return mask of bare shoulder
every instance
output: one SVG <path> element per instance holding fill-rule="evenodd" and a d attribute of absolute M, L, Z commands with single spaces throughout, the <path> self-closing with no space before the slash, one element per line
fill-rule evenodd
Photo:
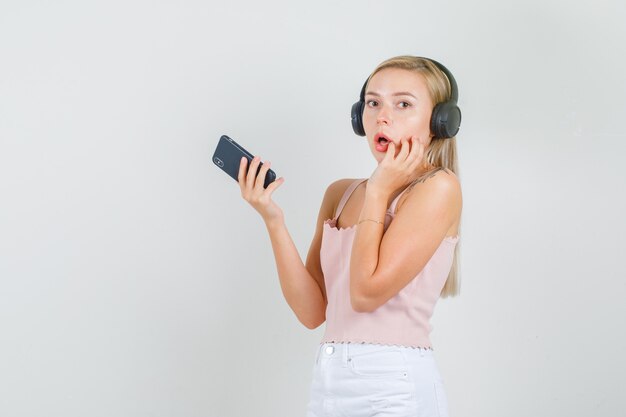
<path fill-rule="evenodd" d="M 324 196 L 324 205 L 328 208 L 330 213 L 331 213 L 330 218 L 334 214 L 339 202 L 347 189 L 357 179 L 353 178 L 347 178 L 343 179 L 340 179 L 333 182 L 327 187 L 326 192 Z"/>
<path fill-rule="evenodd" d="M 440 187 L 449 187 L 452 191 L 456 190 L 460 192 L 461 188 L 460 182 L 456 174 L 452 171 L 448 169 L 443 168 L 438 170 L 431 175 L 427 175 L 425 179 L 421 182 L 424 184 L 428 184 L 432 187 L 442 188 Z"/>
<path fill-rule="evenodd" d="M 358 179 L 351 178 L 346 178 L 344 179 L 340 179 L 333 182 L 327 187 L 326 193 L 326 197 L 331 200 L 337 205 L 339 201 L 345 192 L 352 183 Z"/>
<path fill-rule="evenodd" d="M 327 187 L 327 191 L 331 192 L 336 193 L 340 191 L 345 191 L 350 184 L 356 180 L 357 179 L 349 178 L 345 178 L 343 179 L 339 179 L 333 182 Z"/>
<path fill-rule="evenodd" d="M 441 168 L 425 175 L 413 184 L 401 198 L 398 204 L 398 210 L 406 200 L 423 199 L 426 194 L 431 198 L 439 199 L 455 206 L 461 206 L 462 202 L 462 194 L 460 181 L 455 173 L 449 169 Z"/>

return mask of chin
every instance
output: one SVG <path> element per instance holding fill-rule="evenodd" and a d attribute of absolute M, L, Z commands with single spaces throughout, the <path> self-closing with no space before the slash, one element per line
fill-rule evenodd
<path fill-rule="evenodd" d="M 384 158 L 385 155 L 373 149 L 372 154 L 378 165 Z"/>

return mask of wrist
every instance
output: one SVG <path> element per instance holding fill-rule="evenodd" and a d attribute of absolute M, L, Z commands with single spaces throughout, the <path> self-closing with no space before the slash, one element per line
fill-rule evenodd
<path fill-rule="evenodd" d="M 385 201 L 389 198 L 390 194 L 390 193 L 384 190 L 371 186 L 367 185 L 369 186 L 366 186 L 366 190 L 365 194 L 367 199 L 379 200 L 383 200 Z"/>
<path fill-rule="evenodd" d="M 371 222 L 375 224 L 384 225 L 384 221 L 382 221 L 370 218 L 365 218 L 363 219 L 358 221 L 357 225 L 359 225 L 365 222 Z"/>
<path fill-rule="evenodd" d="M 285 225 L 284 220 L 285 219 L 282 216 L 269 219 L 264 219 L 265 224 L 268 231 L 271 231 L 282 227 Z"/>

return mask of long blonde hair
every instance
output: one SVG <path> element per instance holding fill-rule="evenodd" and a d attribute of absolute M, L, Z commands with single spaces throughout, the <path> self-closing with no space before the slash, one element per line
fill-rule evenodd
<path fill-rule="evenodd" d="M 431 61 L 425 58 L 405 55 L 391 58 L 379 64 L 369 77 L 367 83 L 378 72 L 387 68 L 396 68 L 414 71 L 422 75 L 426 81 L 433 105 L 447 101 L 451 96 L 451 85 L 446 75 Z M 456 137 L 441 139 L 433 138 L 424 157 L 433 168 L 425 173 L 408 187 L 410 187 L 441 170 L 449 169 L 460 179 L 458 165 L 456 142 Z M 441 297 L 457 296 L 460 291 L 459 262 L 460 240 L 455 248 L 451 269 L 441 293 Z"/>

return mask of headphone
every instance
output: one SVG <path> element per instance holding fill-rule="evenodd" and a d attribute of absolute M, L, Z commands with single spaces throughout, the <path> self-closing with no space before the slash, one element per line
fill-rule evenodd
<path fill-rule="evenodd" d="M 437 104 L 434 108 L 431 116 L 430 127 L 435 139 L 440 139 L 451 138 L 455 136 L 459 129 L 461 121 L 461 111 L 457 105 L 458 97 L 458 88 L 455 79 L 449 70 L 442 64 L 430 58 L 418 57 L 427 60 L 431 62 L 435 65 L 445 74 L 449 81 L 451 89 L 451 97 L 448 101 Z M 354 133 L 360 136 L 366 136 L 365 132 L 362 117 L 365 106 L 365 91 L 369 78 L 368 78 L 361 89 L 359 101 L 352 105 L 351 114 L 351 120 Z"/>

